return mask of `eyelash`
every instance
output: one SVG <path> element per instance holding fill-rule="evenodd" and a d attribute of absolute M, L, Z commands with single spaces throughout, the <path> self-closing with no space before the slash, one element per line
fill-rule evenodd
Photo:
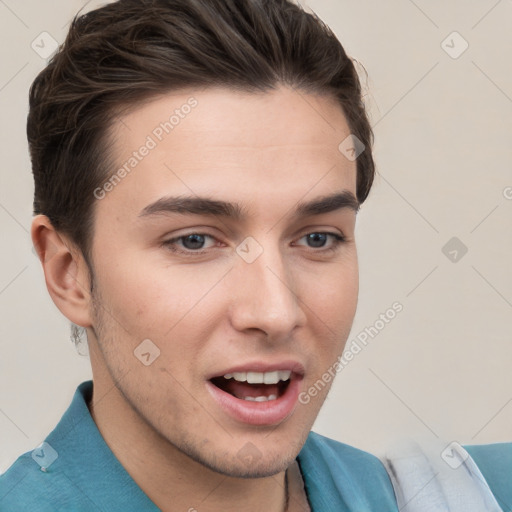
<path fill-rule="evenodd" d="M 198 235 L 215 239 L 213 236 L 205 233 L 192 232 L 163 242 L 162 246 L 175 253 L 190 255 L 202 255 L 207 253 L 209 249 L 203 250 L 195 250 L 189 249 L 185 250 L 177 249 L 175 243 L 192 235 Z M 338 249 L 340 245 L 346 242 L 346 238 L 344 236 L 337 233 L 315 231 L 303 235 L 299 240 L 313 234 L 320 234 L 330 236 L 333 238 L 333 243 L 331 247 L 327 248 L 318 248 L 310 247 L 309 249 L 313 252 L 317 253 L 328 252 L 334 252 Z"/>

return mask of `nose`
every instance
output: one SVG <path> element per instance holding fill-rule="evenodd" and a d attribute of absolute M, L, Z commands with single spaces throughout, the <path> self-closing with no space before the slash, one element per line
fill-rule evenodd
<path fill-rule="evenodd" d="M 239 331 L 245 331 L 255 329 L 265 332 L 269 340 L 276 342 L 288 339 L 295 328 L 305 324 L 306 316 L 303 309 L 304 305 L 299 298 L 298 284 L 293 278 L 293 268 L 287 263 L 276 243 L 271 247 L 269 243 L 263 246 L 263 251 L 251 264 L 240 256 L 231 274 L 232 286 L 231 320 L 233 327 Z"/>

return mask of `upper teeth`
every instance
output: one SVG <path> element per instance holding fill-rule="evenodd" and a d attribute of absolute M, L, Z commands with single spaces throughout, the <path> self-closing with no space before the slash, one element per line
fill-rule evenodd
<path fill-rule="evenodd" d="M 237 372 L 225 374 L 223 378 L 229 379 L 233 378 L 237 381 L 243 382 L 247 382 L 251 384 L 276 384 L 280 381 L 285 381 L 289 379 L 292 371 L 286 370 L 276 370 L 278 371 L 264 372 Z"/>

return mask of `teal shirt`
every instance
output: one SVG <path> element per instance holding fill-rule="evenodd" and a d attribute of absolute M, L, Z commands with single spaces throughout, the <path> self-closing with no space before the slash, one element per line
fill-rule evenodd
<path fill-rule="evenodd" d="M 92 512 L 99 511 L 150 512 L 159 510 L 125 470 L 103 439 L 90 414 L 87 405 L 92 395 L 92 381 L 87 381 L 78 386 L 71 404 L 56 427 L 46 439 L 43 449 L 25 453 L 0 477 L 0 512 L 7 512 Z M 297 458 L 312 512 L 398 512 L 391 482 L 382 463 L 373 455 L 311 432 Z M 47 466 L 46 472 L 40 469 Z"/>
<path fill-rule="evenodd" d="M 483 445 L 466 446 L 464 447 L 477 465 L 487 483 L 497 502 L 504 512 L 508 512 L 512 511 L 512 442 Z"/>
<path fill-rule="evenodd" d="M 48 436 L 42 448 L 23 454 L 0 478 L 0 512 L 92 512 L 96 511 L 151 512 L 159 510 L 125 470 L 104 441 L 89 412 L 87 404 L 92 395 L 92 380 L 78 386 L 71 404 L 56 427 Z M 374 455 L 311 432 L 297 458 L 312 512 L 398 512 L 393 488 L 384 466 Z M 497 445 L 465 447 L 478 465 L 504 511 L 512 510 L 512 442 Z"/>

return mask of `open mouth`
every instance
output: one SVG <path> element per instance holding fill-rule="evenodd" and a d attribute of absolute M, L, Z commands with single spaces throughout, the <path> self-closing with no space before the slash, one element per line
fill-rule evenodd
<path fill-rule="evenodd" d="M 292 372 L 289 370 L 277 370 L 268 372 L 238 372 L 230 373 L 210 379 L 211 383 L 223 391 L 239 399 L 248 401 L 261 402 L 265 402 L 277 400 L 285 394 L 291 381 Z"/>
<path fill-rule="evenodd" d="M 305 373 L 303 365 L 293 360 L 265 366 L 260 362 L 255 362 L 254 366 L 249 363 L 244 367 L 223 370 L 229 372 L 222 375 L 214 375 L 207 380 L 207 389 L 216 403 L 222 411 L 238 422 L 255 426 L 276 426 L 290 418 L 296 408 Z M 270 371 L 261 371 L 266 369 L 270 366 Z"/>

